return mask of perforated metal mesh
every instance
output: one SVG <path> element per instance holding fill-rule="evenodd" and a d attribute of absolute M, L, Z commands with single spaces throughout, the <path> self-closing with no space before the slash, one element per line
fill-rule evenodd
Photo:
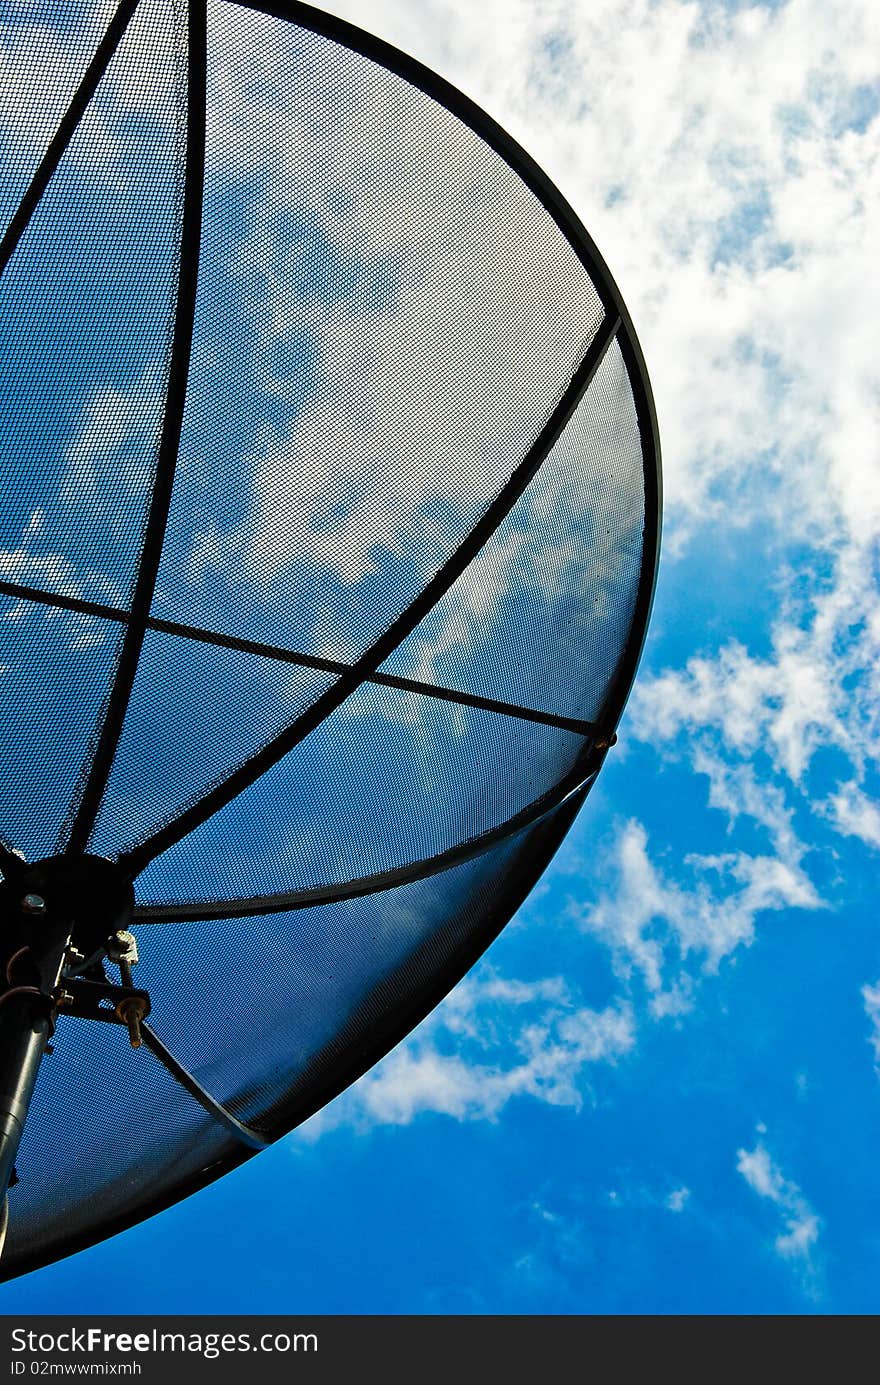
<path fill-rule="evenodd" d="M 658 455 L 649 386 L 628 318 L 602 260 L 571 211 L 519 148 L 461 95 L 387 46 L 293 2 L 276 15 L 218 0 L 190 10 L 179 0 L 141 0 L 1 274 L 0 836 L 34 860 L 81 840 L 136 874 L 139 984 L 150 990 L 156 1032 L 199 1084 L 250 1130 L 274 1139 L 342 1089 L 415 1025 L 478 957 L 538 878 L 600 767 L 635 671 L 652 593 L 658 529 Z M 145 1216 L 247 1157 L 248 1150 L 145 1050 L 132 1053 L 119 1026 L 61 1016 L 54 1055 L 44 1061 L 19 1159 L 3 1273 L 15 1274 Z M 66 5 L 44 23 L 0 39 L 9 84 L 0 133 L 15 151 L 0 173 L 0 210 L 12 218 L 100 36 L 94 7 Z M 35 67 L 46 24 L 60 82 L 39 112 Z M 158 499 L 176 461 L 167 525 Z M 158 572 L 148 616 L 137 603 Z"/>
<path fill-rule="evenodd" d="M 143 0 L 3 273 L 0 300 L 0 391 L 4 422 L 0 435 L 0 576 L 55 593 L 126 605 L 134 579 L 152 483 L 167 384 L 170 333 L 176 296 L 185 131 L 179 89 L 185 73 L 185 36 L 170 0 Z M 55 42 L 65 43 L 66 24 L 55 31 Z M 39 52 L 41 29 L 31 40 Z"/>
<path fill-rule="evenodd" d="M 328 674 L 151 630 L 145 637 L 138 673 L 113 768 L 90 848 L 98 854 L 116 856 L 121 848 L 147 836 L 240 763 L 242 759 L 304 710 L 333 680 Z M 263 821 L 251 823 L 254 850 L 258 853 Z M 285 815 L 276 820 L 269 806 L 269 822 L 286 822 Z"/>
<path fill-rule="evenodd" d="M 158 614 L 222 628 L 232 634 L 350 659 L 365 649 L 466 536 L 534 437 L 567 384 L 602 315 L 600 299 L 582 264 L 543 206 L 495 151 L 438 103 L 367 58 L 297 27 L 227 4 L 210 8 L 205 199 L 192 374 L 181 451 L 183 466 L 172 506 L 159 580 Z"/>
<path fill-rule="evenodd" d="M 386 671 L 436 682 L 476 694 L 540 707 L 567 716 L 599 721 L 626 644 L 638 602 L 644 543 L 645 507 L 644 459 L 635 404 L 620 347 L 612 343 L 591 385 L 536 478 L 455 584 L 384 665 Z"/>
<path fill-rule="evenodd" d="M 4 168 L 0 189 L 0 233 L 5 230 L 29 184 L 83 75 L 112 14 L 114 0 L 52 0 L 52 14 L 48 4 L 28 6 L 8 4 L 0 15 L 0 159 Z"/>
<path fill-rule="evenodd" d="M 0 595 L 0 628 L 3 644 L 0 686 L 0 834 L 31 860 L 51 855 L 55 851 L 105 697 L 114 669 L 117 651 L 118 627 L 95 617 Z"/>
<path fill-rule="evenodd" d="M 201 827 L 156 859 L 140 878 L 143 899 L 161 902 L 247 897 L 338 884 L 428 859 L 509 819 L 561 778 L 583 751 L 583 737 L 541 725 L 514 719 L 369 684 L 354 694 L 293 751 Z"/>

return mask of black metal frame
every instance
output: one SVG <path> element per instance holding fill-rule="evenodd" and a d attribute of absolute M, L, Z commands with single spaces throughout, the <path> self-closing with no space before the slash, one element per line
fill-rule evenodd
<path fill-rule="evenodd" d="M 635 403 L 644 462 L 645 522 L 641 570 L 630 630 L 598 728 L 589 723 L 565 726 L 588 739 L 577 765 L 554 789 L 495 829 L 415 866 L 314 891 L 299 891 L 245 900 L 173 908 L 175 919 L 221 917 L 301 907 L 388 888 L 450 868 L 516 835 L 527 834 L 531 847 L 493 913 L 461 945 L 442 971 L 433 973 L 403 1010 L 390 1011 L 387 1023 L 373 1029 L 369 1044 L 337 1061 L 321 1090 L 313 1093 L 306 1109 L 287 1105 L 272 1112 L 269 1134 L 243 1127 L 183 1069 L 150 1030 L 147 1042 L 210 1114 L 227 1126 L 235 1142 L 226 1156 L 142 1210 L 142 1216 L 109 1219 L 99 1230 L 105 1236 L 157 1211 L 229 1171 L 261 1146 L 302 1122 L 374 1064 L 427 1015 L 483 953 L 543 872 L 588 792 L 623 711 L 642 650 L 653 597 L 659 553 L 661 484 L 657 421 L 645 364 L 629 315 L 607 266 L 574 211 L 535 163 L 503 129 L 467 97 L 412 58 L 350 24 L 295 0 L 236 0 L 247 7 L 289 21 L 359 53 L 404 78 L 461 119 L 510 165 L 554 220 L 589 273 L 606 312 L 585 357 L 531 449 L 464 542 L 422 592 L 353 665 L 326 667 L 339 678 L 311 707 L 228 778 L 151 838 L 119 858 L 130 878 L 245 789 L 367 681 L 559 725 L 544 714 L 380 674 L 379 666 L 440 598 L 485 543 L 539 469 L 581 399 L 611 343 L 618 341 Z M 204 0 L 192 0 L 190 30 L 186 190 L 177 307 L 169 373 L 166 414 L 156 478 L 131 613 L 3 583 L 1 591 L 127 622 L 123 649 L 91 767 L 74 812 L 66 851 L 85 850 L 113 763 L 146 629 L 151 628 L 304 664 L 310 657 L 154 619 L 149 613 L 168 512 L 185 399 L 195 300 L 204 160 L 205 36 Z M 29 191 L 24 225 L 45 188 L 118 40 L 138 0 L 123 0 L 111 25 L 123 25 L 114 43 L 102 39 L 103 68 L 97 71 L 97 53 L 75 99 L 82 108 L 67 115 Z M 166 906 L 141 906 L 138 921 L 151 922 L 167 917 Z M 60 1255 L 71 1253 L 96 1239 L 94 1234 L 69 1238 Z M 37 1266 L 43 1257 L 19 1257 L 16 1274 Z M 14 855 L 0 847 L 0 866 Z"/>
<path fill-rule="evenodd" d="M 151 1004 L 149 993 L 127 985 L 115 985 L 104 981 L 77 978 L 65 980 L 63 1001 L 58 1004 L 64 1017 L 84 1019 L 132 1029 L 126 1015 L 125 1007 L 134 1001 L 138 1003 L 138 1017 L 134 1041 L 136 1047 L 143 1045 L 152 1053 L 184 1090 L 194 1097 L 208 1114 L 248 1149 L 255 1152 L 267 1147 L 270 1142 L 267 1137 L 241 1122 L 221 1103 L 208 1092 L 164 1044 L 145 1021 L 150 1012 Z"/>
<path fill-rule="evenodd" d="M 481 710 L 525 720 L 586 736 L 599 735 L 599 726 L 595 723 L 584 719 L 569 717 L 377 671 L 364 678 L 365 682 Z M 150 616 L 145 622 L 146 629 L 248 654 L 338 676 L 346 674 L 351 666 L 338 661 L 177 622 Z M 0 579 L 0 595 L 123 623 L 129 622 L 130 613 L 120 608 Z"/>
<path fill-rule="evenodd" d="M 208 1114 L 250 1151 L 255 1152 L 267 1147 L 270 1142 L 268 1138 L 240 1121 L 221 1103 L 209 1093 L 165 1045 L 145 1021 L 151 1010 L 151 1000 L 148 992 L 127 984 L 116 985 L 105 980 L 79 976 L 64 978 L 63 995 L 57 1001 L 51 1017 L 54 1027 L 56 1010 L 65 1017 L 83 1019 L 128 1028 L 133 1047 L 145 1046 L 185 1091 L 194 1097 Z M 137 1022 L 133 1024 L 126 1009 L 136 1002 Z M 2 1186 L 2 1168 L 0 1168 L 0 1186 Z"/>
<path fill-rule="evenodd" d="M 54 994 L 60 978 L 73 924 L 70 912 L 52 913 L 27 935 L 27 944 L 20 930 L 9 931 L 3 941 L 8 951 L 2 958 L 4 979 L 9 981 L 0 994 L 0 1200 L 5 1199 L 9 1187 L 14 1180 L 14 1165 L 43 1056 L 55 1026 L 55 1007 Z M 10 978 L 9 966 L 26 954 L 28 963 L 28 984 L 18 984 Z M 13 909 L 8 909 L 6 922 L 13 925 Z M 4 885 L 3 894 L 8 895 L 9 887 Z"/>
<path fill-rule="evenodd" d="M 137 923 L 172 923 L 250 917 L 298 910 L 377 894 L 425 879 L 473 859 L 527 828 L 538 825 L 570 800 L 584 797 L 595 780 L 608 749 L 594 742 L 586 748 L 572 769 L 553 787 L 499 824 L 432 856 L 355 879 L 261 896 L 195 903 L 185 902 L 140 906 L 134 911 Z"/>
<path fill-rule="evenodd" d="M 73 998 L 63 985 L 75 960 L 84 962 L 95 946 L 95 932 L 99 939 L 130 919 L 135 894 L 116 864 L 102 858 L 57 856 L 29 864 L 14 856 L 6 860 L 0 892 L 0 1140 L 0 1198 L 4 1198 L 12 1178 L 15 1158 L 42 1059 L 55 1027 L 57 1012 Z"/>
<path fill-rule="evenodd" d="M 619 317 L 604 317 L 565 391 L 532 445 L 472 530 L 413 600 L 329 689 L 319 696 L 309 708 L 222 781 L 150 837 L 118 857 L 133 880 L 157 856 L 204 823 L 273 766 L 326 719 L 373 674 L 445 594 L 492 535 L 538 471 L 573 414 L 600 365 L 620 325 Z"/>
<path fill-rule="evenodd" d="M 59 1016 L 126 1027 L 133 1047 L 145 1045 L 172 1076 L 221 1125 L 252 1152 L 264 1148 L 269 1140 L 243 1123 L 205 1090 L 144 1022 L 151 1009 L 150 993 L 134 986 L 131 969 L 138 956 L 133 937 L 127 930 L 133 912 L 134 892 L 116 864 L 99 857 L 67 855 L 27 864 L 16 857 L 8 859 L 0 888 L 0 1058 L 0 1198 L 5 1197 L 40 1065 Z M 118 962 L 121 985 L 108 981 L 102 964 L 105 956 Z"/>

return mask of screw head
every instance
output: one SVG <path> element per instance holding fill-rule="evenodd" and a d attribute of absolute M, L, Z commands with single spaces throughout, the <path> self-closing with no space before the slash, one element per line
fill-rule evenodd
<path fill-rule="evenodd" d="M 33 893 L 28 893 L 23 898 L 21 902 L 21 907 L 24 912 L 36 915 L 44 914 L 47 909 L 47 904 L 45 899 L 40 895 Z"/>

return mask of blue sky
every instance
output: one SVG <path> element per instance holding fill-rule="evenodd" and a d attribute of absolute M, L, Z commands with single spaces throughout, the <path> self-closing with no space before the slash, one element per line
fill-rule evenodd
<path fill-rule="evenodd" d="M 880 960 L 873 906 L 880 835 L 877 559 L 880 528 L 876 365 L 880 18 L 871 3 L 794 0 L 775 6 L 630 1 L 459 4 L 387 2 L 340 6 L 337 12 L 397 43 L 460 85 L 524 143 L 575 206 L 614 272 L 642 342 L 657 400 L 666 484 L 665 545 L 650 637 L 619 741 L 565 845 L 530 900 L 469 977 L 404 1045 L 300 1131 L 194 1199 L 72 1259 L 0 1288 L 0 1311 L 289 1312 L 876 1312 L 880 1261 L 875 1168 L 880 1123 Z M 208 515 L 192 580 L 218 604 L 216 535 L 234 535 L 247 506 Z M 363 259 L 379 299 L 403 249 L 385 236 L 385 253 Z M 274 443 L 267 439 L 250 504 L 272 507 Z M 296 321 L 275 339 L 302 357 L 304 324 Z M 145 365 L 118 390 L 148 391 L 156 387 Z M 204 482 L 199 467 L 184 473 L 185 500 Z M 255 684 L 271 719 L 278 687 Z M 272 552 L 249 559 L 271 573 Z"/>

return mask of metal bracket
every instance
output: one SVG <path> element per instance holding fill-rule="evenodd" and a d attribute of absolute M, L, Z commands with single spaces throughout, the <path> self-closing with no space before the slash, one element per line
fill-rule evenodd
<path fill-rule="evenodd" d="M 42 1053 L 50 1053 L 57 1015 L 126 1027 L 133 1048 L 147 1047 L 175 1080 L 228 1132 L 252 1150 L 265 1148 L 271 1139 L 243 1123 L 211 1095 L 162 1043 L 144 1021 L 151 1012 L 151 995 L 133 984 L 132 967 L 139 961 L 137 940 L 128 927 L 134 902 L 133 889 L 116 864 L 98 857 L 52 857 L 29 866 L 0 842 L 0 922 L 7 897 L 8 932 L 4 990 L 0 979 L 0 1031 L 7 1022 L 11 1006 L 27 1004 L 40 1020 L 36 1044 L 30 1041 L 33 1014 L 21 1029 L 28 1042 L 28 1101 Z M 14 1101 L 9 1113 L 14 1135 L 3 1142 L 3 1106 L 0 1100 L 0 1218 L 2 1222 L 2 1194 L 14 1179 L 13 1164 L 27 1103 Z M 109 982 L 103 969 L 105 959 L 119 967 L 120 983 Z M 4 1050 L 0 1044 L 0 1077 Z"/>
<path fill-rule="evenodd" d="M 150 997 L 147 991 L 114 984 L 109 982 L 79 978 L 69 978 L 64 981 L 57 1003 L 61 1013 L 79 1018 L 102 1021 L 124 1026 L 130 1025 L 126 1013 L 130 1002 L 136 1000 L 143 1008 L 142 1019 L 149 1015 L 151 1007 Z"/>

